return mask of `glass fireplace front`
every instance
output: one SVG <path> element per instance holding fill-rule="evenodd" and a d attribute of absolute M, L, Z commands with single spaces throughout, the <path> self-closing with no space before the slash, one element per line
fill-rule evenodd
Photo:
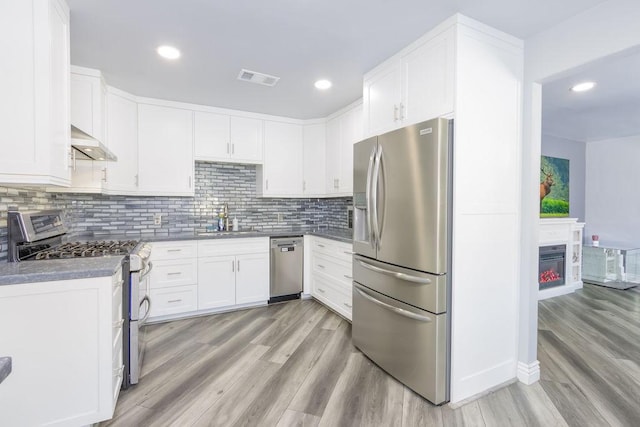
<path fill-rule="evenodd" d="M 541 290 L 564 285 L 565 281 L 566 249 L 566 245 L 552 245 L 550 246 L 543 246 L 539 248 L 539 289 Z"/>

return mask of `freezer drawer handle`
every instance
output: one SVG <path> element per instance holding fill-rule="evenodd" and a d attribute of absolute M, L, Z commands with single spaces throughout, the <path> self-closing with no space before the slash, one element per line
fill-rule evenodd
<path fill-rule="evenodd" d="M 376 272 L 392 276 L 398 279 L 410 282 L 421 284 L 430 284 L 431 280 L 427 278 L 422 278 L 388 270 L 371 265 L 358 260 L 359 264 L 366 269 Z"/>
<path fill-rule="evenodd" d="M 391 305 L 377 299 L 363 292 L 359 288 L 354 288 L 355 291 L 364 298 L 375 304 L 376 304 L 397 314 L 415 320 L 425 322 L 430 322 L 433 320 L 431 318 L 417 314 L 411 312 Z"/>

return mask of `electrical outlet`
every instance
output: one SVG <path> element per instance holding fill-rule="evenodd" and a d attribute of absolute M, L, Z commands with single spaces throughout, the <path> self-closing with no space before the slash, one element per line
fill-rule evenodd
<path fill-rule="evenodd" d="M 159 213 L 155 213 L 153 219 L 154 217 L 154 225 L 161 225 L 162 223 L 162 215 Z"/>
<path fill-rule="evenodd" d="M 279 222 L 283 222 L 283 213 L 278 213 L 277 216 L 277 221 Z"/>

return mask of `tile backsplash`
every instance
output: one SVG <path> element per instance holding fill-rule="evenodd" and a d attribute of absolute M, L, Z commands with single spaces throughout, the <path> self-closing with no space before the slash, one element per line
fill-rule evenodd
<path fill-rule="evenodd" d="M 94 233 L 105 238 L 109 235 L 122 234 L 138 235 L 204 231 L 206 226 L 214 224 L 214 218 L 224 203 L 228 204 L 230 216 L 238 219 L 240 228 L 274 229 L 295 226 L 308 226 L 325 225 L 336 228 L 347 228 L 347 207 L 351 205 L 351 198 L 310 199 L 256 198 L 256 167 L 252 165 L 196 162 L 195 171 L 195 197 L 163 197 L 117 196 L 65 193 L 48 193 L 40 190 L 0 187 L 0 262 L 6 261 L 7 251 L 7 231 L 6 222 L 7 210 L 13 206 L 23 210 L 60 209 L 65 210 L 65 221 L 72 234 Z M 162 215 L 162 225 L 154 225 L 154 214 Z M 283 221 L 278 221 L 279 213 Z"/>

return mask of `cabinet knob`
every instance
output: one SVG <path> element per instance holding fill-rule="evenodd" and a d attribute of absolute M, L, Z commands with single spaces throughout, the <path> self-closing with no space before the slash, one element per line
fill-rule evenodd
<path fill-rule="evenodd" d="M 398 121 L 398 114 L 399 110 L 397 105 L 395 103 L 394 106 L 394 121 Z"/>

